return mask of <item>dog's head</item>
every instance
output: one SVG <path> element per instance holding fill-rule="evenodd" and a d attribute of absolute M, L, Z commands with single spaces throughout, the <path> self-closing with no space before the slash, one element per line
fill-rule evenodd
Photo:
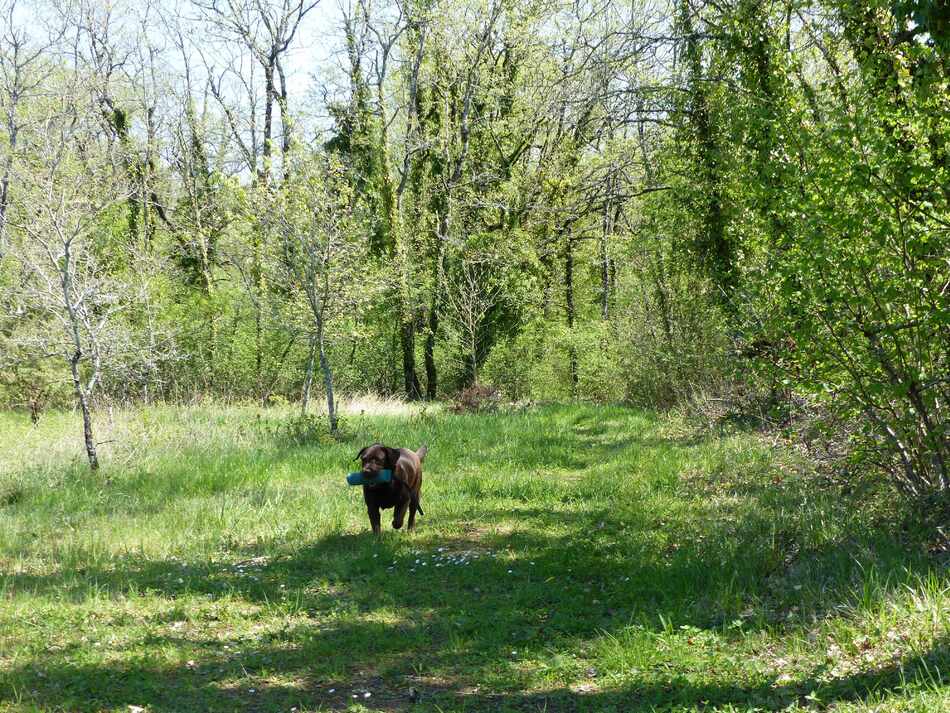
<path fill-rule="evenodd" d="M 394 470 L 399 457 L 399 453 L 398 449 L 387 447 L 377 443 L 371 445 L 363 448 L 357 455 L 357 459 L 361 461 L 361 471 L 365 476 L 376 477 L 383 470 Z"/>

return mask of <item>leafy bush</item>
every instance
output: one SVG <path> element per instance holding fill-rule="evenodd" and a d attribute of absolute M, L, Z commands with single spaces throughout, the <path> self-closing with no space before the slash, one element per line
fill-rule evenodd
<path fill-rule="evenodd" d="M 836 420 L 852 424 L 853 459 L 886 471 L 901 490 L 915 497 L 950 492 L 950 307 L 946 293 L 947 242 L 942 235 L 950 209 L 947 192 L 931 188 L 947 184 L 947 169 L 926 151 L 910 151 L 894 138 L 889 103 L 870 93 L 862 97 L 854 115 L 829 113 L 839 125 L 822 135 L 810 137 L 834 160 L 816 159 L 802 178 L 802 191 L 787 207 L 787 234 L 750 274 L 755 300 L 748 310 L 756 319 L 748 328 L 769 347 L 760 351 L 760 362 L 784 383 L 797 388 L 825 407 Z M 900 130 L 929 131 L 910 122 Z M 950 123 L 946 118 L 937 132 L 948 135 Z M 922 105 L 932 100 L 918 97 Z"/>

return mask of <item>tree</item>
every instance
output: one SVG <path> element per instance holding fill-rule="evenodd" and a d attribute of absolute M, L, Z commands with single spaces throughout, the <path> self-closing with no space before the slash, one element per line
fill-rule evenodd
<path fill-rule="evenodd" d="M 224 70 L 216 71 L 212 59 L 207 58 L 210 90 L 225 114 L 229 127 L 249 170 L 255 174 L 255 189 L 267 189 L 274 177 L 275 107 L 280 115 L 280 157 L 284 181 L 288 178 L 289 158 L 293 137 L 293 121 L 289 104 L 289 90 L 285 65 L 287 56 L 307 15 L 316 7 L 318 0 L 194 0 L 194 5 L 201 10 L 207 28 L 225 44 L 238 59 L 228 58 Z M 248 289 L 255 312 L 255 376 L 260 397 L 266 399 L 264 371 L 265 339 L 265 305 L 268 289 L 265 265 L 266 237 L 259 227 L 252 230 L 252 256 Z M 243 61 L 242 53 L 250 53 L 250 61 L 263 72 L 263 96 L 262 125 L 258 139 L 257 120 L 258 85 L 253 71 L 234 63 Z M 225 77 L 232 78 L 248 98 L 247 116 L 242 117 L 227 96 Z"/>
<path fill-rule="evenodd" d="M 318 358 L 326 396 L 330 433 L 336 434 L 338 427 L 334 389 L 333 368 L 328 355 L 328 339 L 333 320 L 343 312 L 353 310 L 366 295 L 359 294 L 367 289 L 367 284 L 353 284 L 366 279 L 356 269 L 366 254 L 366 245 L 358 242 L 346 175 L 339 164 L 323 156 L 304 156 L 292 163 L 295 177 L 292 183 L 272 191 L 264 219 L 281 238 L 280 269 L 292 287 L 292 293 L 302 294 L 310 314 L 311 353 L 309 358 L 301 408 L 306 413 L 313 372 L 314 352 Z"/>
<path fill-rule="evenodd" d="M 127 286 L 118 282 L 102 265 L 96 239 L 116 217 L 116 208 L 130 193 L 124 178 L 114 170 L 112 154 L 101 133 L 98 118 L 88 111 L 89 97 L 81 88 L 82 76 L 61 69 L 56 95 L 45 97 L 45 114 L 34 119 L 37 128 L 28 135 L 29 146 L 13 167 L 17 189 L 11 193 L 11 253 L 22 275 L 21 288 L 12 297 L 20 306 L 48 317 L 49 331 L 33 333 L 33 348 L 44 354 L 59 356 L 69 368 L 76 400 L 82 416 L 85 451 L 91 468 L 96 471 L 99 464 L 91 414 L 93 400 L 101 381 L 110 351 L 119 349 L 124 336 L 113 320 L 128 301 Z"/>
<path fill-rule="evenodd" d="M 7 213 L 10 197 L 10 180 L 15 159 L 20 148 L 20 136 L 25 127 L 24 107 L 37 93 L 44 80 L 42 68 L 50 43 L 37 43 L 32 40 L 28 31 L 16 21 L 18 12 L 16 0 L 9 0 L 0 7 L 2 22 L 0 29 L 0 112 L 2 116 L 2 128 L 6 139 L 0 171 L 0 260 L 5 253 L 5 232 Z"/>
<path fill-rule="evenodd" d="M 369 181 L 378 195 L 365 201 L 378 211 L 372 222 L 375 247 L 386 251 L 394 270 L 394 298 L 399 327 L 398 335 L 405 396 L 411 399 L 421 398 L 422 390 L 416 369 L 417 257 L 405 197 L 410 181 L 426 149 L 420 130 L 419 103 L 419 76 L 424 59 L 431 20 L 427 8 L 410 2 L 395 2 L 395 17 L 386 17 L 383 12 L 373 13 L 368 2 L 361 0 L 343 16 L 350 66 L 350 105 L 349 109 L 351 169 L 358 181 Z M 395 64 L 397 85 L 396 102 L 387 95 Z M 362 69 L 364 58 L 370 66 L 370 72 Z M 401 125 L 401 136 L 394 135 L 394 128 Z"/>
<path fill-rule="evenodd" d="M 486 352 L 486 335 L 493 310 L 502 298 L 501 285 L 491 277 L 498 272 L 498 268 L 486 260 L 462 259 L 453 284 L 447 288 L 451 317 L 460 335 L 460 340 L 465 360 L 466 380 L 477 385 L 479 377 L 479 366 L 484 360 Z"/>
<path fill-rule="evenodd" d="M 320 0 L 268 0 L 264 2 L 254 2 L 250 0 L 194 0 L 196 6 L 202 10 L 209 25 L 227 41 L 237 41 L 250 53 L 254 61 L 261 67 L 264 77 L 264 97 L 261 151 L 261 163 L 258 169 L 258 179 L 266 184 L 272 179 L 275 105 L 280 114 L 281 130 L 281 157 L 283 162 L 291 148 L 293 123 L 290 113 L 286 69 L 286 57 L 305 18 L 316 6 Z M 287 178 L 287 166 L 281 168 Z M 238 130 L 237 123 L 232 128 Z"/>

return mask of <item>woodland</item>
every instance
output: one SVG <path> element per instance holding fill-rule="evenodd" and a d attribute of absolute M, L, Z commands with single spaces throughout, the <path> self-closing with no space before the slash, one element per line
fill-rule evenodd
<path fill-rule="evenodd" d="M 30 414 L 35 422 L 62 408 L 82 414 L 85 458 L 97 469 L 96 415 L 115 405 L 214 402 L 292 405 L 336 433 L 340 395 L 370 393 L 416 401 L 621 403 L 649 409 L 679 409 L 711 419 L 754 419 L 886 480 L 905 495 L 930 504 L 950 491 L 950 12 L 939 0 L 150 0 L 4 0 L 0 33 L 0 407 Z"/>

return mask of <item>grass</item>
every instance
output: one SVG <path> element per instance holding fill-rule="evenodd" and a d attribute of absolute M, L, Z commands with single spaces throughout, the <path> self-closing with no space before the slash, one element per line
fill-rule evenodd
<path fill-rule="evenodd" d="M 157 408 L 100 415 L 104 466 L 98 474 L 87 473 L 78 450 L 78 423 L 68 414 L 49 415 L 34 429 L 23 415 L 0 414 L 0 710 L 139 711 L 825 711 L 950 711 L 950 574 L 947 564 L 928 555 L 923 534 L 902 526 L 898 507 L 870 494 L 821 485 L 795 457 L 744 434 L 693 437 L 662 416 L 618 407 L 558 406 L 487 415 L 457 415 L 363 401 L 348 409 L 342 441 L 324 438 L 286 411 L 231 407 Z M 358 448 L 375 439 L 406 446 L 430 445 L 418 530 L 371 536 L 359 491 L 343 484 Z"/>

